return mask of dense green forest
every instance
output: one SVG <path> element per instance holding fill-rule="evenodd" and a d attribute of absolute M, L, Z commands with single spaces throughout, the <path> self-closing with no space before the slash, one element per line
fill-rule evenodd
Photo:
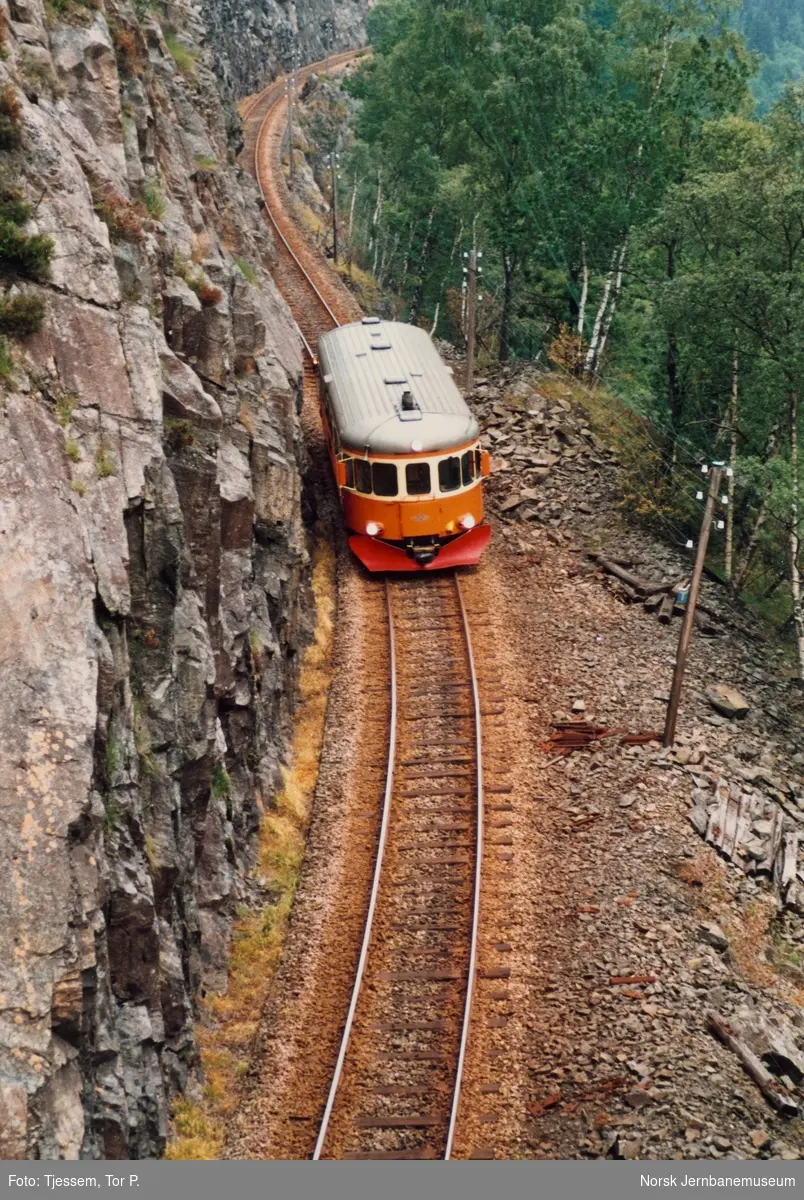
<path fill-rule="evenodd" d="M 804 86 L 787 85 L 765 114 L 759 111 L 752 92 L 760 62 L 738 27 L 766 54 L 800 40 L 804 0 L 750 0 L 743 8 L 729 0 L 382 0 L 370 16 L 374 54 L 347 83 L 355 108 L 348 133 L 341 136 L 342 232 L 348 255 L 378 280 L 390 311 L 460 345 L 464 335 L 464 257 L 473 244 L 482 255 L 480 350 L 491 358 L 536 357 L 612 395 L 650 431 L 633 501 L 681 541 L 692 535 L 699 518 L 692 467 L 705 458 L 720 457 L 731 465 L 729 521 L 714 548 L 735 591 L 776 601 L 779 624 L 795 633 L 804 666 L 804 609 L 800 601 L 799 399 L 804 383 Z"/>
<path fill-rule="evenodd" d="M 804 77 L 804 0 L 744 0 L 736 17 L 736 25 L 744 34 L 750 48 L 764 57 L 752 88 L 760 112 L 765 112 L 778 97 L 785 84 Z"/>

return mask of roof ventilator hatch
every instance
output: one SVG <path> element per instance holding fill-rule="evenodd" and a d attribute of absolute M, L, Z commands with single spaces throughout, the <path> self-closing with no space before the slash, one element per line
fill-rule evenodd
<path fill-rule="evenodd" d="M 422 412 L 416 400 L 410 390 L 407 389 L 402 392 L 398 414 L 401 421 L 418 421 L 422 419 Z"/>

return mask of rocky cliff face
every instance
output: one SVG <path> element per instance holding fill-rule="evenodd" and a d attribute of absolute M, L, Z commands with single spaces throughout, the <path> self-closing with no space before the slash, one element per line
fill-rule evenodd
<path fill-rule="evenodd" d="M 204 15 L 217 73 L 229 98 L 237 99 L 257 91 L 282 70 L 292 68 L 294 52 L 298 51 L 301 62 L 319 61 L 327 52 L 353 48 L 363 45 L 366 39 L 365 18 L 376 0 L 297 0 L 292 4 L 285 0 L 203 0 Z"/>
<path fill-rule="evenodd" d="M 48 281 L 15 283 L 5 296 L 39 297 L 46 313 L 40 330 L 13 347 L 14 363 L 0 380 L 0 940 L 0 1157 L 145 1157 L 162 1152 L 171 1094 L 183 1088 L 196 1058 L 192 1027 L 196 995 L 224 984 L 230 916 L 244 889 L 254 831 L 274 792 L 292 700 L 306 593 L 306 554 L 300 512 L 300 346 L 289 314 L 264 267 L 273 252 L 250 180 L 227 164 L 225 123 L 214 75 L 196 48 L 206 33 L 191 12 L 172 2 L 161 25 L 145 0 L 0 0 L 6 51 L 0 65 L 0 96 L 21 144 L 0 153 L 0 191 L 28 203 L 26 233 L 52 237 L 54 248 Z M 0 267 L 6 269 L 7 227 L 0 221 Z"/>

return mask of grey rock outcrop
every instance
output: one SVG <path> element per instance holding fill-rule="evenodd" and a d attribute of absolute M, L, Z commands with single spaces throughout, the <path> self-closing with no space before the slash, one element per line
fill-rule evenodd
<path fill-rule="evenodd" d="M 322 60 L 327 53 L 362 46 L 366 41 L 365 19 L 376 0 L 298 0 L 293 6 L 282 0 L 203 0 L 203 9 L 216 71 L 229 99 L 239 99 L 258 90 L 283 70 L 292 67 L 294 50 L 298 49 L 302 63 Z"/>
<path fill-rule="evenodd" d="M 301 520 L 299 406 L 302 367 L 296 328 L 264 265 L 273 253 L 251 181 L 227 163 L 225 118 L 213 72 L 193 47 L 206 35 L 191 12 L 170 4 L 174 36 L 189 44 L 184 58 L 170 51 L 153 13 L 139 19 L 128 0 L 45 13 L 43 0 L 0 0 L 9 30 L 0 81 L 19 98 L 22 148 L 4 164 L 34 208 L 27 232 L 48 234 L 55 244 L 50 284 L 20 286 L 45 301 L 42 331 L 15 346 L 15 366 L 0 385 L 0 969 L 0 1155 L 10 1158 L 149 1157 L 164 1149 L 171 1095 L 183 1090 L 196 1062 L 193 1022 L 198 994 L 224 986 L 234 904 L 245 896 L 259 815 L 275 793 L 295 691 L 297 654 L 307 623 L 307 554 Z"/>
<path fill-rule="evenodd" d="M 719 683 L 712 685 L 706 694 L 711 705 L 719 713 L 730 718 L 744 718 L 750 710 L 750 703 L 737 689 L 727 684 Z"/>

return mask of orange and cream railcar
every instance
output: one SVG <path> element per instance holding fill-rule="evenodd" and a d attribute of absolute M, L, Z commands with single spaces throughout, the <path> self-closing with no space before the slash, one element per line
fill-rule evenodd
<path fill-rule="evenodd" d="M 352 550 L 370 571 L 402 571 L 444 568 L 477 563 L 488 543 L 491 529 L 484 522 L 482 478 L 489 473 L 489 454 L 480 447 L 478 426 L 427 333 L 411 325 L 369 317 L 325 334 L 318 341 L 320 395 L 322 415 Z"/>

